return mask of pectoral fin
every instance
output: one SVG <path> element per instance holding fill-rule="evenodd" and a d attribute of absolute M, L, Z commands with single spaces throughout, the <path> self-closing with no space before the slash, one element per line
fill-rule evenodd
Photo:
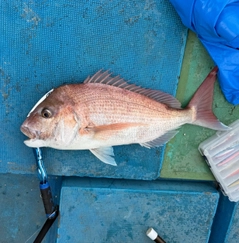
<path fill-rule="evenodd" d="M 97 126 L 87 127 L 84 129 L 85 133 L 92 134 L 92 137 L 93 135 L 95 139 L 106 140 L 112 137 L 112 136 L 116 136 L 117 134 L 123 130 L 124 130 L 137 126 L 142 126 L 146 124 L 140 123 L 117 123 L 115 124 L 103 125 Z M 83 134 L 83 132 L 79 132 L 82 134 Z"/>
<path fill-rule="evenodd" d="M 90 149 L 90 150 L 95 156 L 103 162 L 107 164 L 114 165 L 112 166 L 117 166 L 117 165 L 114 158 L 113 159 L 114 153 L 113 148 L 111 147 L 100 147 L 102 148 Z"/>

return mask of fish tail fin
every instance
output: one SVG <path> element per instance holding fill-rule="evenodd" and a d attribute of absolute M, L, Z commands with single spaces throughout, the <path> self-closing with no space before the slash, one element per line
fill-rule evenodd
<path fill-rule="evenodd" d="M 215 68 L 210 72 L 201 85 L 195 93 L 188 105 L 187 108 L 192 110 L 193 111 L 192 124 L 193 124 L 205 127 L 216 130 L 220 130 L 222 131 L 231 129 L 219 121 L 212 111 L 213 93 L 214 88 L 214 84 L 216 80 L 216 76 L 218 69 L 217 67 L 213 67 Z"/>

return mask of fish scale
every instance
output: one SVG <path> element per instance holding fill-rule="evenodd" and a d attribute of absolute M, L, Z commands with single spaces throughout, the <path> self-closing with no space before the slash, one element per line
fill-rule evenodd
<path fill-rule="evenodd" d="M 121 99 L 116 100 L 114 92 L 110 94 L 105 90 L 101 90 L 100 96 L 96 96 L 97 88 L 92 86 L 92 90 L 95 90 L 94 97 L 87 95 L 79 102 L 79 107 L 82 103 L 86 104 L 90 104 L 86 107 L 89 109 L 89 113 L 92 114 L 92 118 L 96 117 L 94 124 L 99 124 L 101 113 L 105 118 L 104 122 L 131 122 L 135 121 L 140 122 L 140 121 L 147 122 L 158 122 L 162 115 L 160 114 L 164 113 L 165 117 L 168 113 L 168 118 L 173 112 L 165 108 L 165 105 L 159 103 L 146 97 L 143 97 L 144 99 L 147 98 L 147 103 L 142 101 L 142 96 L 142 95 L 133 93 L 135 99 L 132 99 L 132 92 L 129 92 L 124 96 L 120 94 L 116 95 Z M 71 86 L 75 93 L 76 90 L 74 86 Z M 84 90 L 80 91 L 85 94 Z M 154 105 L 150 104 L 154 102 Z"/>

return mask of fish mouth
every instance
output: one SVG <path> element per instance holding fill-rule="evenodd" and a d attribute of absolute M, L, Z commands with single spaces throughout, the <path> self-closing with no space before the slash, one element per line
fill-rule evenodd
<path fill-rule="evenodd" d="M 36 139 L 37 137 L 37 133 L 33 131 L 32 131 L 27 127 L 22 125 L 20 129 L 22 133 L 28 137 L 30 139 Z"/>

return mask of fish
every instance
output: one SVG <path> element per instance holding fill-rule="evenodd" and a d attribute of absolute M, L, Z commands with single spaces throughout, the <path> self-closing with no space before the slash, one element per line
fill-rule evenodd
<path fill-rule="evenodd" d="M 191 124 L 223 131 L 230 129 L 218 120 L 212 110 L 213 92 L 217 71 L 215 67 L 208 75 L 204 81 L 195 93 L 187 106 L 183 109 L 180 102 L 176 98 L 171 95 L 158 90 L 147 89 L 127 82 L 119 76 L 114 76 L 108 71 L 101 70 L 97 72 L 92 76 L 88 76 L 83 83 L 73 84 L 66 84 L 51 90 L 40 99 L 28 114 L 20 129 L 29 139 L 23 142 L 29 147 L 49 147 L 62 150 L 90 150 L 98 159 L 107 164 L 117 166 L 114 156 L 113 146 L 133 144 L 139 144 L 147 148 L 157 147 L 166 143 L 177 134 L 179 127 L 185 124 Z"/>

